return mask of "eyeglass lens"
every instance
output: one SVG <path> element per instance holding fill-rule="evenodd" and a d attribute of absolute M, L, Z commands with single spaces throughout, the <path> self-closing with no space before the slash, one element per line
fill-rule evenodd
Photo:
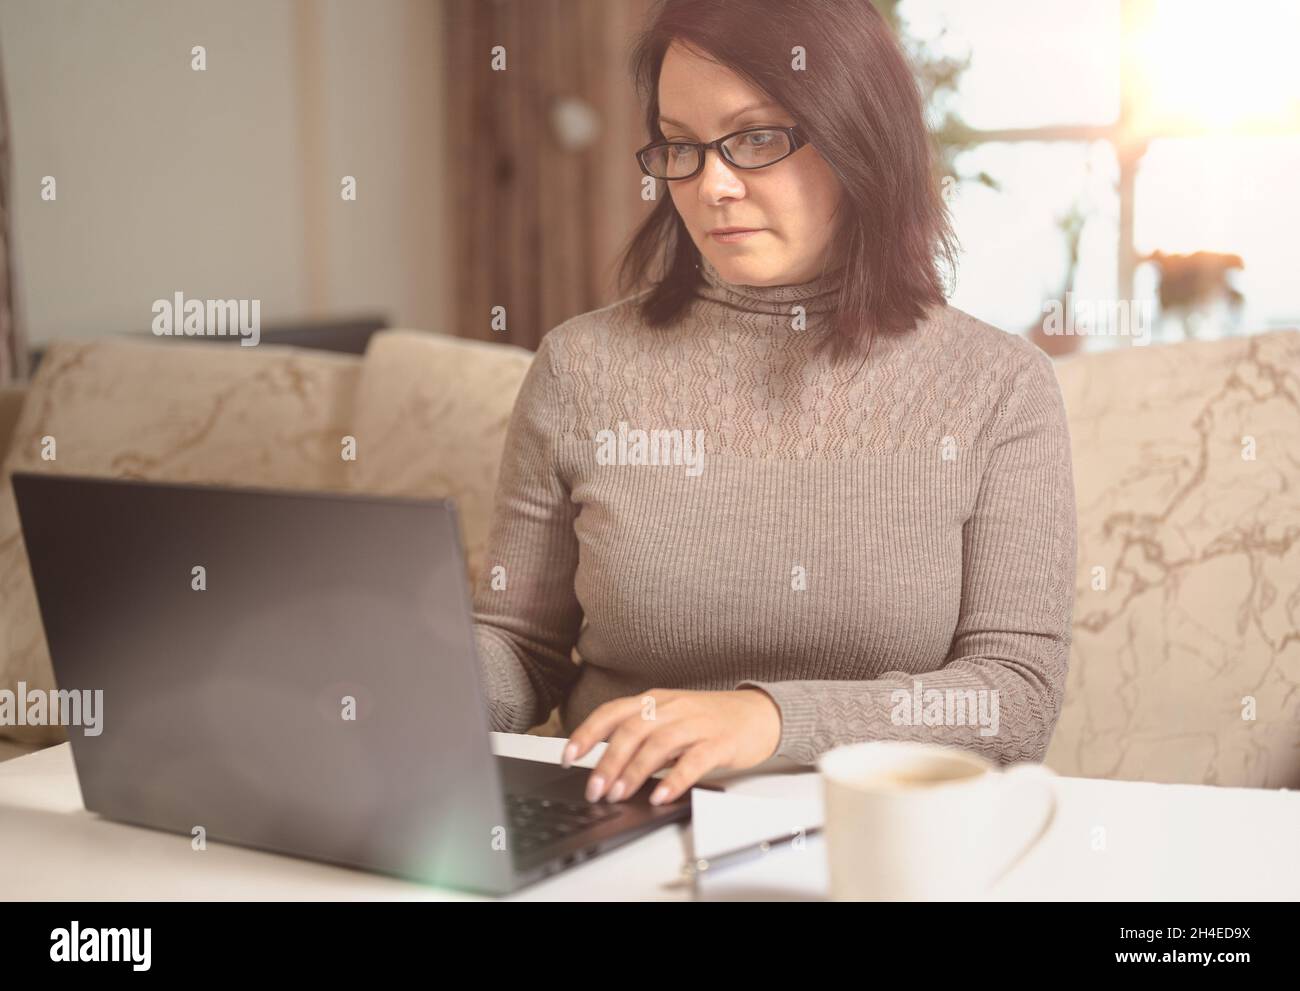
<path fill-rule="evenodd" d="M 742 168 L 757 168 L 774 163 L 790 153 L 790 142 L 786 132 L 775 130 L 756 130 L 732 136 L 723 146 L 732 163 Z M 642 157 L 646 168 L 657 178 L 678 178 L 688 176 L 699 168 L 701 148 L 693 145 L 668 143 L 656 146 L 645 152 Z"/>

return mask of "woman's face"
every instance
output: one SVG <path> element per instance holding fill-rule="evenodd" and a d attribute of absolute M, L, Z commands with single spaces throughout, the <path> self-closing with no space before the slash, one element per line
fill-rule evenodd
<path fill-rule="evenodd" d="M 833 239 L 833 223 L 841 193 L 839 181 L 814 147 L 807 145 L 776 164 L 757 170 L 735 169 L 713 150 L 707 154 L 703 170 L 692 179 L 668 182 L 673 202 L 698 249 L 728 282 L 756 286 L 798 284 L 817 278 Z M 729 69 L 707 60 L 673 41 L 665 53 L 659 82 L 660 126 L 665 138 L 707 141 L 749 126 L 798 124 L 784 110 Z M 758 228 L 760 232 L 729 242 L 721 241 L 709 232 L 720 227 Z"/>

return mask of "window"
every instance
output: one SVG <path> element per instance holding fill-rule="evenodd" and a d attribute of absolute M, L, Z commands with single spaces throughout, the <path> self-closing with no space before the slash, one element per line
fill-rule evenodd
<path fill-rule="evenodd" d="M 1245 0 L 1229 5 L 1209 0 L 1106 0 L 1085 4 L 1056 0 L 902 0 L 898 8 L 907 36 L 926 41 L 937 54 L 971 59 L 947 105 L 973 130 L 976 143 L 955 159 L 963 176 L 986 172 L 1003 187 L 998 191 L 966 181 L 950 202 L 963 253 L 952 304 L 1009 331 L 1022 333 L 1042 316 L 1044 302 L 1059 297 L 1069 274 L 1075 298 L 1156 303 L 1158 272 L 1142 259 L 1157 250 L 1169 255 L 1208 251 L 1241 256 L 1245 267 L 1229 279 L 1245 298 L 1237 321 L 1215 315 L 1207 337 L 1300 325 L 1300 292 L 1296 292 L 1289 241 L 1300 227 L 1300 197 L 1293 192 L 1300 172 L 1300 82 L 1291 51 L 1300 32 L 1300 4 L 1282 0 Z M 1073 208 L 1083 213 L 1076 266 L 1070 267 L 1067 236 L 1057 223 Z M 1156 340 L 1178 339 L 1185 328 L 1166 319 Z M 1089 336 L 1081 342 L 1089 351 L 1128 343 Z"/>

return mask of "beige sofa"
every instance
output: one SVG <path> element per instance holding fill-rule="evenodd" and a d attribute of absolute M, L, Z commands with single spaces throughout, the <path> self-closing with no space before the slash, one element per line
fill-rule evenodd
<path fill-rule="evenodd" d="M 1127 349 L 1065 358 L 1056 364 L 1071 423 L 1080 530 L 1073 651 L 1066 700 L 1046 762 L 1061 774 L 1150 781 L 1300 787 L 1300 331 L 1281 331 L 1247 338 Z M 0 687 L 51 687 L 52 678 L 9 482 L 11 471 L 22 470 L 455 498 L 461 510 L 471 583 L 482 566 L 496 470 L 513 399 L 532 356 L 527 350 L 396 329 L 375 335 L 364 358 L 282 347 L 234 348 L 189 341 L 185 346 L 119 339 L 52 346 L 30 388 L 0 394 L 0 444 L 11 431 L 0 480 Z M 0 758 L 64 740 L 62 729 L 0 727 Z M 57 461 L 39 457 L 44 437 L 56 438 Z M 357 460 L 339 457 L 346 436 L 356 437 Z"/>

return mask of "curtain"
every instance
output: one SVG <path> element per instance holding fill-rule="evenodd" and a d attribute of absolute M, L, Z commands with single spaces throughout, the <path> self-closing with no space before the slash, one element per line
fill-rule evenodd
<path fill-rule="evenodd" d="M 3 68 L 0 63 L 0 386 L 11 385 L 25 380 L 28 374 L 27 349 L 24 336 L 17 319 L 15 302 L 13 248 L 11 144 Z"/>
<path fill-rule="evenodd" d="M 635 227 L 655 205 L 640 198 L 641 174 L 632 153 L 644 143 L 642 114 L 626 64 L 629 47 L 651 4 L 641 0 L 445 0 L 444 25 L 447 107 L 448 224 L 454 269 L 447 310 L 457 335 L 535 348 L 545 332 L 572 316 L 619 299 L 614 281 L 616 256 Z M 492 310 L 504 306 L 506 332 L 492 329 Z M 504 47 L 505 71 L 492 69 L 494 47 Z"/>

